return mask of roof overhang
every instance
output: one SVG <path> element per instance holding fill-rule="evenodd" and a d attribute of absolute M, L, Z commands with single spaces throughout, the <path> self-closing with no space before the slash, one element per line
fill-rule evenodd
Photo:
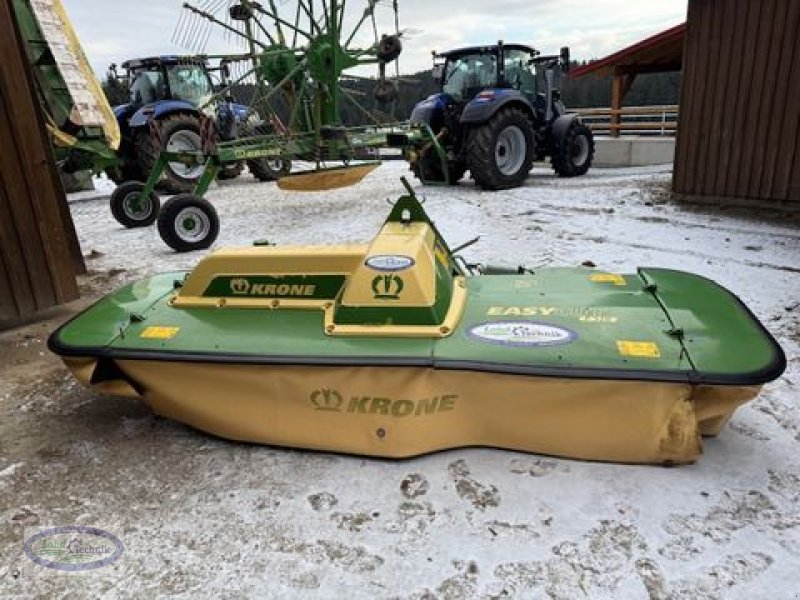
<path fill-rule="evenodd" d="M 589 75 L 604 77 L 618 75 L 634 75 L 642 73 L 677 71 L 682 70 L 684 41 L 686 29 L 686 23 L 682 23 L 639 42 L 606 57 L 573 69 L 569 76 L 573 78 Z"/>

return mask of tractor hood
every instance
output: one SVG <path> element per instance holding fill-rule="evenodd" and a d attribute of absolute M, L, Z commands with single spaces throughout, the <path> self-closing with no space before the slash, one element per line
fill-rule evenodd
<path fill-rule="evenodd" d="M 442 110 L 452 102 L 452 97 L 445 93 L 438 93 L 430 96 L 416 105 L 412 112 L 410 119 L 410 124 L 415 125 L 425 124 L 423 125 L 433 126 L 436 118 Z"/>
<path fill-rule="evenodd" d="M 174 113 L 187 113 L 196 114 L 198 111 L 197 106 L 189 102 L 178 100 L 165 100 L 147 104 L 138 109 L 130 119 L 129 126 L 133 128 L 147 126 L 152 119 L 157 120 Z"/>

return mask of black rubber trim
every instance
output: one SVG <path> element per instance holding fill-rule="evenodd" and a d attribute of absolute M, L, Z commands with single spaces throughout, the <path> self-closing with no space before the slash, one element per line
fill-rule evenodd
<path fill-rule="evenodd" d="M 204 364 L 235 364 L 245 366 L 308 366 L 331 367 L 414 367 L 544 377 L 579 379 L 643 381 L 733 386 L 759 385 L 773 380 L 782 373 L 783 367 L 778 371 L 763 370 L 752 374 L 729 375 L 680 370 L 670 371 L 609 369 L 572 367 L 550 367 L 493 363 L 477 361 L 439 360 L 431 358 L 387 357 L 263 356 L 247 354 L 223 353 L 147 351 L 106 348 L 87 348 L 63 346 L 51 336 L 50 349 L 60 356 L 95 357 L 101 359 L 199 363 Z"/>

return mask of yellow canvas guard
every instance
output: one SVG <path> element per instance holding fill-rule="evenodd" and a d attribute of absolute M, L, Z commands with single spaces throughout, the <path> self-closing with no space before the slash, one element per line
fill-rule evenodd
<path fill-rule="evenodd" d="M 702 452 L 701 435 L 716 435 L 738 406 L 755 397 L 759 387 L 728 388 L 652 382 L 555 379 L 421 368 L 343 367 L 278 367 L 120 360 L 117 365 L 130 379 L 146 383 L 140 393 L 118 381 L 96 385 L 99 392 L 141 398 L 157 413 L 225 438 L 266 444 L 385 457 L 402 458 L 465 445 L 488 446 L 583 459 L 632 463 L 687 463 L 696 460 Z M 90 386 L 96 360 L 72 358 L 64 360 L 79 380 Z M 236 397 L 236 410 L 231 410 L 230 399 Z"/>
<path fill-rule="evenodd" d="M 378 167 L 381 163 L 371 163 L 367 164 L 333 169 L 327 169 L 305 173 L 301 173 L 284 177 L 278 180 L 278 187 L 283 190 L 290 191 L 322 191 L 347 187 L 357 184 Z"/>

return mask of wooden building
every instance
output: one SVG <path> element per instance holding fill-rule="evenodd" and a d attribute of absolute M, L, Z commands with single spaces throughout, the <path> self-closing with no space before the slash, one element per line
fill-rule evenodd
<path fill-rule="evenodd" d="M 690 0 L 684 54 L 684 65 L 674 178 L 674 192 L 682 199 L 705 202 L 753 205 L 757 203 L 800 210 L 800 0 Z"/>
<path fill-rule="evenodd" d="M 59 180 L 24 52 L 11 10 L 10 2 L 2 0 L 0 4 L 0 97 L 0 139 L 3 145 L 0 155 L 0 325 L 78 298 L 76 273 L 82 270 L 83 262 L 63 189 Z"/>

